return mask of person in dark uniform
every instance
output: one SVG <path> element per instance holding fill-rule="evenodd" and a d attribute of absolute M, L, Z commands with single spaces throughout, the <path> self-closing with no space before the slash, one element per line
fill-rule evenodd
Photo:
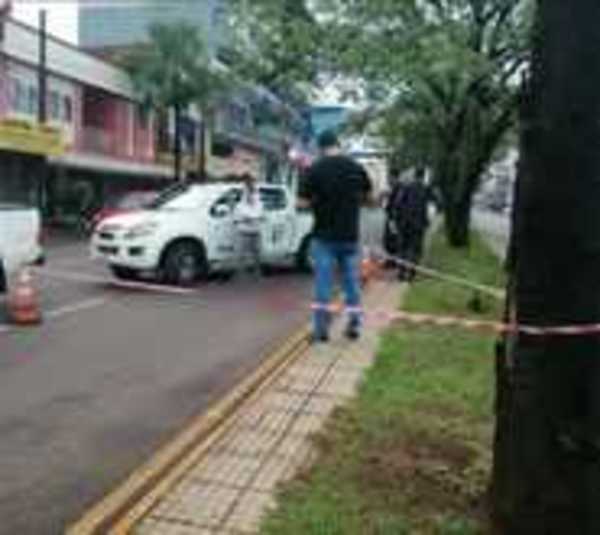
<path fill-rule="evenodd" d="M 428 208 L 429 192 L 424 183 L 424 173 L 417 171 L 414 176 L 404 183 L 393 201 L 393 211 L 398 240 L 397 248 L 399 257 L 413 265 L 399 265 L 398 278 L 402 281 L 412 281 L 417 273 L 414 266 L 418 264 L 422 256 L 425 232 L 429 224 L 428 217 Z"/>
<path fill-rule="evenodd" d="M 384 251 L 391 256 L 397 255 L 398 251 L 398 230 L 396 225 L 398 217 L 395 210 L 396 202 L 403 186 L 402 182 L 400 181 L 399 174 L 395 169 L 390 173 L 389 182 L 391 186 L 391 190 L 388 196 L 384 207 L 385 219 L 383 242 Z M 393 260 L 389 259 L 386 263 L 386 267 L 395 267 Z"/>

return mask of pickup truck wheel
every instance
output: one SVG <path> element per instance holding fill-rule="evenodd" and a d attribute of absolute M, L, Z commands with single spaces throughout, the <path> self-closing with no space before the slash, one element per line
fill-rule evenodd
<path fill-rule="evenodd" d="M 169 284 L 180 286 L 191 286 L 199 280 L 205 278 L 208 274 L 208 266 L 204 252 L 201 246 L 191 241 L 182 241 L 175 243 L 169 247 L 165 254 L 163 264 L 163 279 Z"/>
<path fill-rule="evenodd" d="M 112 265 L 111 270 L 114 276 L 119 279 L 127 281 L 133 281 L 138 279 L 139 275 L 138 271 L 127 267 Z"/>
<path fill-rule="evenodd" d="M 312 240 L 310 236 L 307 236 L 302 242 L 301 246 L 296 256 L 296 266 L 299 271 L 303 273 L 311 273 L 313 270 L 313 261 L 311 255 L 311 242 Z"/>

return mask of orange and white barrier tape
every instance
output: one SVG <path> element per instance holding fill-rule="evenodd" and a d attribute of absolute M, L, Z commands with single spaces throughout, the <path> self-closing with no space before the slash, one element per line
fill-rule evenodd
<path fill-rule="evenodd" d="M 387 323 L 400 322 L 420 326 L 428 326 L 445 328 L 453 327 L 476 331 L 498 334 L 513 333 L 539 337 L 546 336 L 583 336 L 600 334 L 600 323 L 545 326 L 538 326 L 523 324 L 514 324 L 485 320 L 476 320 L 464 317 L 412 313 L 404 311 L 375 310 L 365 310 L 359 307 L 345 307 L 339 303 L 328 305 L 313 303 L 311 307 L 313 311 L 324 310 L 334 314 L 342 312 L 353 313 L 360 313 L 364 318 Z"/>

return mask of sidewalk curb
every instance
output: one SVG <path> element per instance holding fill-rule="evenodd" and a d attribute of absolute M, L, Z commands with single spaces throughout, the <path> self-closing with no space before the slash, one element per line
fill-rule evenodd
<path fill-rule="evenodd" d="M 156 452 L 147 462 L 137 469 L 121 484 L 90 509 L 76 522 L 66 529 L 66 535 L 126 534 L 185 473 L 189 465 L 194 463 L 205 454 L 209 446 L 227 430 L 239 408 L 250 398 L 257 395 L 283 373 L 288 367 L 307 350 L 310 331 L 309 326 L 304 326 L 278 344 L 275 349 L 267 352 L 256 370 L 203 413 L 194 419 L 173 439 Z"/>

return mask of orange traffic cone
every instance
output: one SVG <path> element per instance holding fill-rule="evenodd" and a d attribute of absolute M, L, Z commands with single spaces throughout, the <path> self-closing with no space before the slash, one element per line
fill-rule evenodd
<path fill-rule="evenodd" d="M 38 288 L 35 287 L 30 269 L 26 268 L 20 272 L 14 285 L 12 285 L 9 291 L 7 303 L 10 320 L 17 325 L 35 325 L 41 323 L 42 318 Z"/>
<path fill-rule="evenodd" d="M 367 248 L 361 262 L 360 269 L 361 282 L 364 287 L 373 279 L 378 278 L 382 275 L 383 269 L 382 262 L 377 259 Z"/>
<path fill-rule="evenodd" d="M 370 257 L 364 257 L 361 262 L 361 282 L 363 286 L 366 286 L 373 277 L 375 273 L 375 269 L 376 267 L 373 261 Z"/>

